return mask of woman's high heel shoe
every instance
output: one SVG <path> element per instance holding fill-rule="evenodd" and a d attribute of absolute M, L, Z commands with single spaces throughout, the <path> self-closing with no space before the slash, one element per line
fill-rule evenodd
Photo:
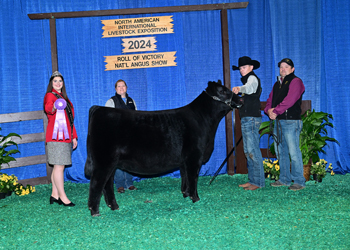
<path fill-rule="evenodd" d="M 59 199 L 61 198 L 57 199 L 53 197 L 51 195 L 50 198 L 50 204 L 52 204 L 56 202 L 57 203 L 60 205 L 64 203 Z"/>
<path fill-rule="evenodd" d="M 65 206 L 74 207 L 75 205 L 75 204 L 71 202 L 69 204 L 65 204 L 59 197 L 58 201 L 62 203 L 60 204 L 63 204 Z"/>

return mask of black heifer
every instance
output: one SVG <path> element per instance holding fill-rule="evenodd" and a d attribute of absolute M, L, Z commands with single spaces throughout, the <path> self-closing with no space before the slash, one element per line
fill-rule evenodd
<path fill-rule="evenodd" d="M 191 103 L 181 108 L 159 111 L 137 111 L 95 106 L 91 107 L 89 113 L 89 122 L 87 142 L 87 158 L 85 166 L 85 175 L 90 177 L 90 185 L 88 205 L 92 216 L 99 216 L 99 204 L 103 192 L 107 204 L 112 210 L 119 209 L 115 198 L 113 185 L 115 169 L 119 168 L 124 171 L 145 176 L 158 174 L 180 169 L 182 182 L 181 189 L 184 198 L 190 196 L 193 202 L 198 201 L 197 186 L 198 175 L 201 166 L 209 160 L 214 148 L 214 140 L 219 121 L 233 108 L 242 106 L 242 102 L 240 98 L 227 88 L 217 82 L 209 82 L 207 88 Z"/>

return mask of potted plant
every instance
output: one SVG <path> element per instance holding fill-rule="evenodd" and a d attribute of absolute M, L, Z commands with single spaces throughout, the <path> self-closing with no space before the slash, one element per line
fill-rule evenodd
<path fill-rule="evenodd" d="M 7 197 L 5 196 L 10 196 L 14 190 L 15 190 L 18 183 L 18 180 L 16 176 L 12 175 L 10 175 L 10 176 L 4 173 L 0 173 L 0 199 L 3 198 Z"/>
<path fill-rule="evenodd" d="M 35 192 L 35 188 L 28 184 L 25 188 L 22 184 L 18 183 L 18 178 L 13 175 L 9 175 L 5 173 L 0 173 L 0 200 L 12 194 L 13 191 L 15 194 L 20 196 Z M 12 157 L 13 154 L 19 153 L 18 146 L 12 139 L 12 137 L 17 137 L 21 138 L 21 136 L 15 133 L 11 133 L 5 136 L 0 135 L 0 170 L 3 163 L 4 164 L 8 164 L 8 166 L 10 161 L 15 161 L 15 158 Z M 11 149 L 7 148 L 11 146 L 15 146 L 17 148 Z M 0 130 L 1 132 L 1 127 Z"/>
<path fill-rule="evenodd" d="M 12 139 L 12 137 L 17 137 L 21 138 L 21 136 L 15 133 L 11 133 L 3 137 L 0 133 L 0 170 L 2 165 L 3 164 L 7 164 L 12 161 L 15 161 L 15 157 L 14 159 L 11 155 L 18 153 L 19 153 L 18 146 Z M 17 147 L 14 149 L 7 150 L 8 147 L 13 146 L 13 145 Z M 1 127 L 0 130 L 1 132 Z"/>
<path fill-rule="evenodd" d="M 302 119 L 303 125 L 300 135 L 300 145 L 304 167 L 308 167 L 309 170 L 311 163 L 315 163 L 320 160 L 319 153 L 326 153 L 323 149 L 326 144 L 330 141 L 335 142 L 339 144 L 337 140 L 328 136 L 327 130 L 328 126 L 333 128 L 333 124 L 329 121 L 334 118 L 332 115 L 324 112 L 317 112 L 314 110 L 312 111 L 308 110 L 302 115 Z M 261 124 L 260 128 L 261 136 L 265 134 L 269 134 L 273 132 L 274 120 L 272 126 L 270 126 L 270 121 L 266 121 Z M 309 171 L 304 171 L 304 175 L 307 180 L 310 174 Z M 273 143 L 270 147 L 271 154 L 275 154 Z"/>
<path fill-rule="evenodd" d="M 25 188 L 22 184 L 18 183 L 16 186 L 16 188 L 14 190 L 15 194 L 19 196 L 23 196 L 36 191 L 35 187 L 32 186 L 28 184 Z"/>
<path fill-rule="evenodd" d="M 263 164 L 265 176 L 270 177 L 270 179 L 277 180 L 279 179 L 280 171 L 280 167 L 278 163 L 278 160 L 273 161 L 270 159 L 264 159 L 263 162 Z"/>
<path fill-rule="evenodd" d="M 319 153 L 326 153 L 323 149 L 326 144 L 330 141 L 335 142 L 339 144 L 337 140 L 328 136 L 327 128 L 329 127 L 333 128 L 333 124 L 329 121 L 334 118 L 332 115 L 327 113 L 322 112 L 308 111 L 302 116 L 303 127 L 301 131 L 300 138 L 300 148 L 302 153 L 303 163 L 304 165 L 308 164 L 310 158 L 313 163 L 320 161 Z"/>
<path fill-rule="evenodd" d="M 25 188 L 22 184 L 18 183 L 18 178 L 12 174 L 13 175 L 9 175 L 5 173 L 0 173 L 0 199 L 6 198 L 6 197 L 11 195 L 13 191 L 16 195 L 20 196 L 27 195 L 27 194 L 35 192 L 35 188 L 28 184 Z"/>
<path fill-rule="evenodd" d="M 321 159 L 317 162 L 312 164 L 310 169 L 310 173 L 313 175 L 313 179 L 317 182 L 322 182 L 322 180 L 326 175 L 326 174 L 329 170 L 333 176 L 334 174 L 332 166 L 332 163 L 330 163 L 327 167 L 327 161 L 323 160 L 325 159 Z"/>

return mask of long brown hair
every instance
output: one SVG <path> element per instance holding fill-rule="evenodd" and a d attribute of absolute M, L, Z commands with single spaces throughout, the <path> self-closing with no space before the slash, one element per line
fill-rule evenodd
<path fill-rule="evenodd" d="M 53 80 L 55 77 L 59 77 L 61 78 L 63 83 L 61 91 L 61 94 L 67 102 L 70 102 L 66 91 L 64 79 L 62 75 L 54 75 L 50 77 L 49 83 L 47 87 L 47 92 L 46 90 L 45 96 L 47 93 L 51 93 L 53 89 L 53 85 L 52 84 Z M 44 108 L 45 110 L 45 107 Z"/>

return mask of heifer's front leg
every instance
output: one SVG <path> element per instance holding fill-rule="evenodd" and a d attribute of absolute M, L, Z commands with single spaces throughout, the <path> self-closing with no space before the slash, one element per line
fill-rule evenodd
<path fill-rule="evenodd" d="M 191 163 L 193 164 L 188 164 L 186 167 L 187 173 L 185 174 L 187 177 L 187 183 L 189 195 L 193 203 L 200 200 L 200 199 L 197 192 L 197 185 L 199 172 L 201 165 L 197 163 L 195 164 Z"/>
<path fill-rule="evenodd" d="M 113 184 L 114 180 L 114 172 L 113 172 L 107 182 L 103 190 L 103 194 L 104 194 L 105 201 L 108 207 L 109 207 L 113 210 L 115 210 L 119 209 L 119 207 L 116 201 L 115 197 Z"/>

